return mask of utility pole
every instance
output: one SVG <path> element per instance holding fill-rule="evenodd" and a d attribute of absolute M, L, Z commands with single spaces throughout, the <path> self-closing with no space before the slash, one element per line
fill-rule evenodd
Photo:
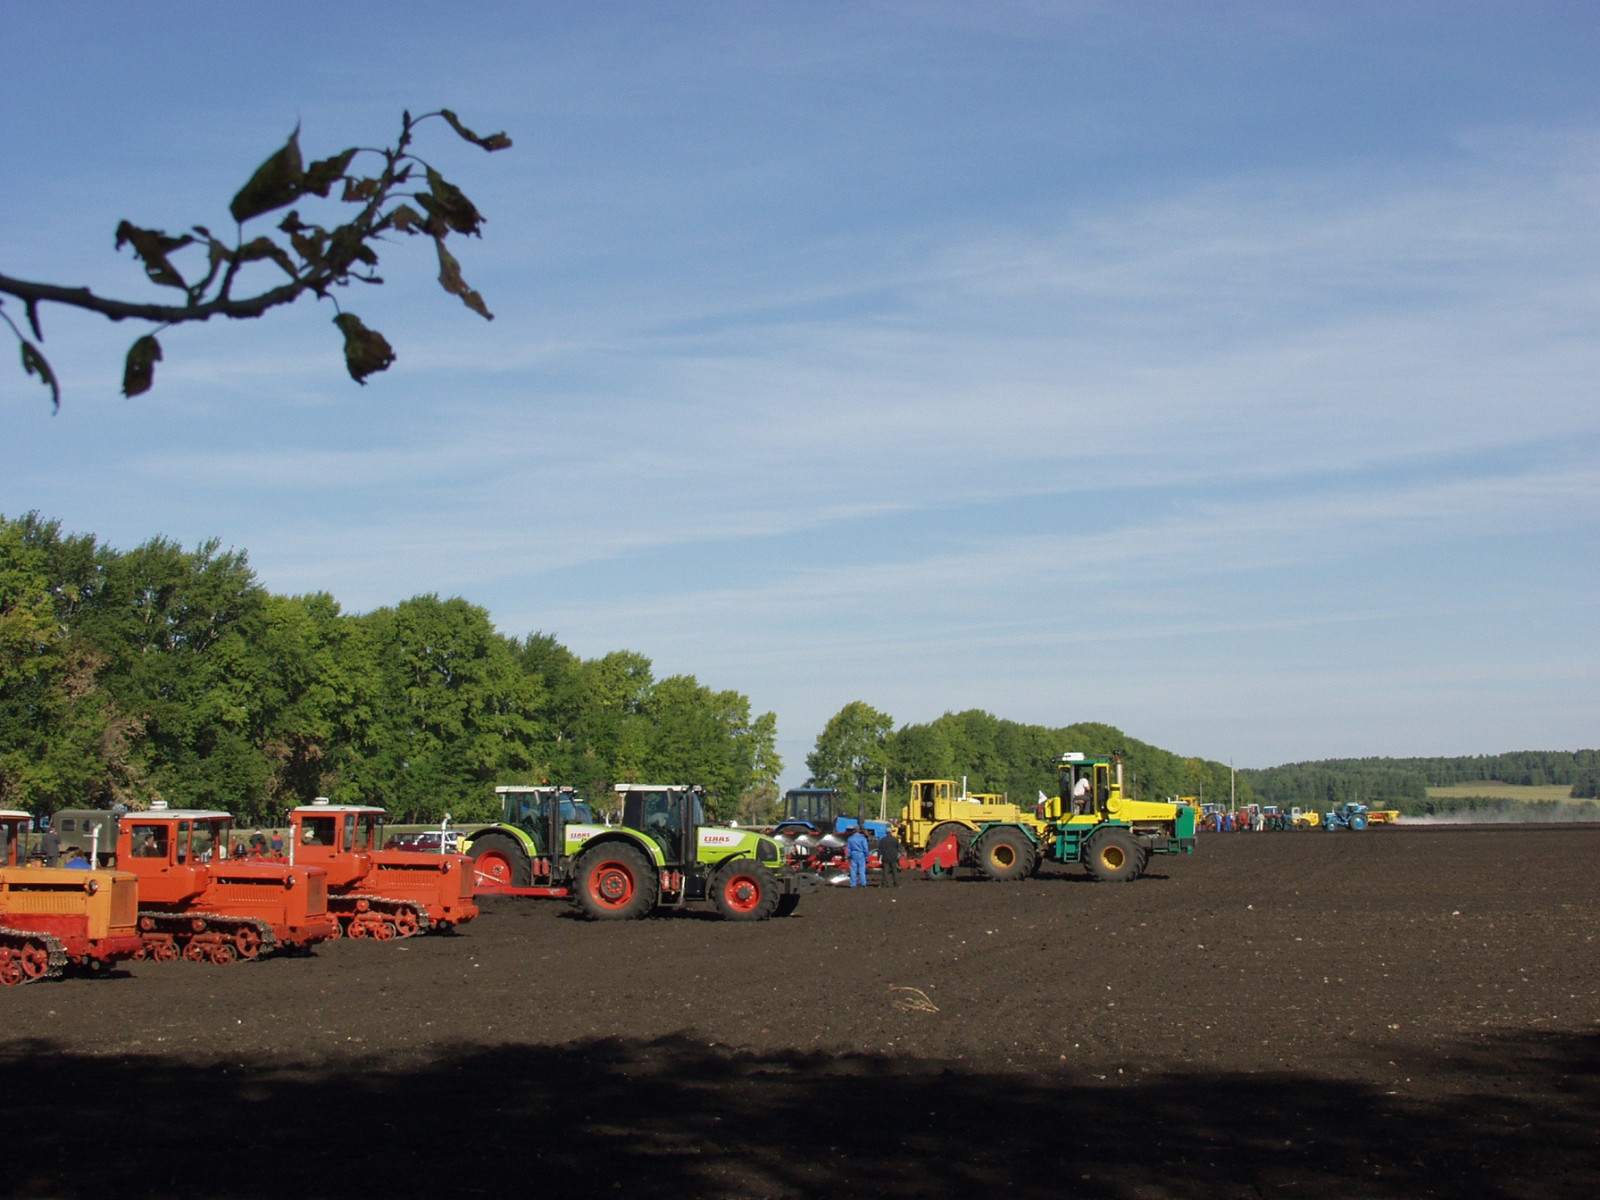
<path fill-rule="evenodd" d="M 1236 808 L 1236 793 L 1234 761 L 1230 758 L 1230 813 L 1234 812 Z"/>
<path fill-rule="evenodd" d="M 887 771 L 885 766 L 883 771 L 882 782 L 882 786 L 880 798 L 880 813 L 879 820 L 883 822 L 887 822 Z"/>

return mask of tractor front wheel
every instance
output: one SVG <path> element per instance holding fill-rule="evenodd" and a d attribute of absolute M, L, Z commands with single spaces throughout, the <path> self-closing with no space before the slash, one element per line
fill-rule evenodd
<path fill-rule="evenodd" d="M 656 878 L 654 869 L 641 852 L 628 845 L 612 843 L 594 847 L 579 860 L 576 873 L 576 889 L 578 901 L 586 916 L 593 920 L 613 920 L 638 919 L 648 914 L 654 905 L 656 897 Z"/>
<path fill-rule="evenodd" d="M 763 921 L 773 915 L 779 902 L 779 886 L 771 871 L 764 865 L 751 858 L 738 858 L 724 865 L 712 879 L 712 895 L 720 915 L 727 920 Z"/>
<path fill-rule="evenodd" d="M 468 852 L 474 863 L 475 880 L 478 886 L 488 889 L 496 887 L 528 887 L 531 882 L 531 865 L 522 847 L 511 837 L 504 834 L 487 834 L 474 841 Z"/>
<path fill-rule="evenodd" d="M 1112 829 L 1096 835 L 1089 844 L 1084 860 L 1089 872 L 1096 880 L 1108 882 L 1126 882 L 1135 879 L 1143 872 L 1143 850 L 1129 834 L 1120 829 Z"/>

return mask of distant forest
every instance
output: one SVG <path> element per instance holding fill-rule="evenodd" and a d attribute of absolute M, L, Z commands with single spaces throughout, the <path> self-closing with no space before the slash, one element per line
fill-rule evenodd
<path fill-rule="evenodd" d="M 715 816 L 731 818 L 754 799 L 770 799 L 780 770 L 774 714 L 752 715 L 746 695 L 707 688 L 690 675 L 655 679 L 649 658 L 626 650 L 582 660 L 547 634 L 508 638 L 494 629 L 486 611 L 461 599 L 424 595 L 363 614 L 346 613 L 326 594 L 276 595 L 261 586 L 243 553 L 209 542 L 190 549 L 160 538 L 123 552 L 30 514 L 0 523 L 0 806 L 46 814 L 62 807 L 169 804 L 226 810 L 244 819 L 270 822 L 317 795 L 384 806 L 394 821 L 472 820 L 497 813 L 493 785 L 549 781 L 577 786 L 601 802 L 613 782 L 665 779 L 701 783 Z"/>
<path fill-rule="evenodd" d="M 1465 806 L 1458 800 L 1429 799 L 1426 788 L 1485 782 L 1525 785 L 1568 785 L 1574 798 L 1595 798 L 1600 791 L 1600 751 L 1522 751 L 1503 754 L 1456 757 L 1334 759 L 1289 764 L 1240 772 L 1266 804 L 1324 806 L 1351 801 L 1418 814 L 1450 811 Z"/>

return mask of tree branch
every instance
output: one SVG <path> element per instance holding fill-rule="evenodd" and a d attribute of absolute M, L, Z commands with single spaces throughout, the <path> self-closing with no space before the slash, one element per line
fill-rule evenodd
<path fill-rule="evenodd" d="M 389 231 L 433 240 L 440 265 L 439 285 L 487 319 L 493 319 L 480 295 L 462 280 L 459 265 L 443 244 L 452 232 L 477 237 L 484 219 L 464 193 L 409 150 L 417 124 L 436 117 L 446 121 L 458 136 L 490 152 L 512 145 L 505 133 L 482 136 L 465 127 L 451 110 L 443 109 L 415 118 L 404 112 L 399 136 L 391 148 L 352 147 L 306 166 L 301 155 L 298 126 L 283 147 L 264 160 L 228 206 L 240 230 L 232 248 L 198 225 L 179 237 L 122 221 L 116 231 L 116 247 L 130 246 L 152 284 L 183 290 L 186 304 L 147 303 L 96 296 L 90 289 L 24 280 L 0 274 L 0 294 L 21 300 L 34 338 L 43 341 L 38 311 L 40 303 L 62 304 L 100 315 L 112 321 L 141 320 L 165 327 L 220 318 L 249 319 L 294 302 L 307 292 L 330 299 L 330 289 L 354 282 L 379 284 L 377 244 L 387 244 Z M 352 314 L 341 311 L 334 321 L 344 335 L 347 371 L 358 382 L 393 363 L 395 355 L 386 341 Z M 354 217 L 328 228 L 303 221 L 295 208 L 276 226 L 288 244 L 263 234 L 246 241 L 242 226 L 261 215 L 307 199 L 360 206 Z M 127 354 L 123 392 L 130 397 L 149 389 L 162 351 L 152 332 L 137 339 Z M 251 296 L 235 299 L 232 289 L 244 264 L 270 261 L 282 269 L 290 281 Z M 0 312 L 20 344 L 23 368 L 47 384 L 59 409 L 59 388 L 44 355 Z M 171 259 L 188 247 L 204 247 L 209 267 L 200 282 L 191 283 Z M 380 157 L 382 168 L 372 176 L 351 172 L 351 162 L 364 153 Z M 426 176 L 426 190 L 397 192 L 419 168 Z M 396 199 L 415 200 L 422 212 Z M 336 185 L 343 184 L 338 197 L 329 199 Z"/>

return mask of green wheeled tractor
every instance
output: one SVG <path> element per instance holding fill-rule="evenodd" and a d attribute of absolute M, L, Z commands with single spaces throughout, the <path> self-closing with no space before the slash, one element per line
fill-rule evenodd
<path fill-rule="evenodd" d="M 571 897 L 591 920 L 638 919 L 656 910 L 681 907 L 690 902 L 711 901 L 725 919 L 761 920 L 794 912 L 801 894 L 819 886 L 818 877 L 789 863 L 779 841 L 758 831 L 712 825 L 705 821 L 700 787 L 629 784 L 616 786 L 622 809 L 619 824 L 596 823 L 569 788 L 500 788 L 508 821 L 474 831 L 464 841 L 462 850 L 475 860 L 480 892 Z"/>

